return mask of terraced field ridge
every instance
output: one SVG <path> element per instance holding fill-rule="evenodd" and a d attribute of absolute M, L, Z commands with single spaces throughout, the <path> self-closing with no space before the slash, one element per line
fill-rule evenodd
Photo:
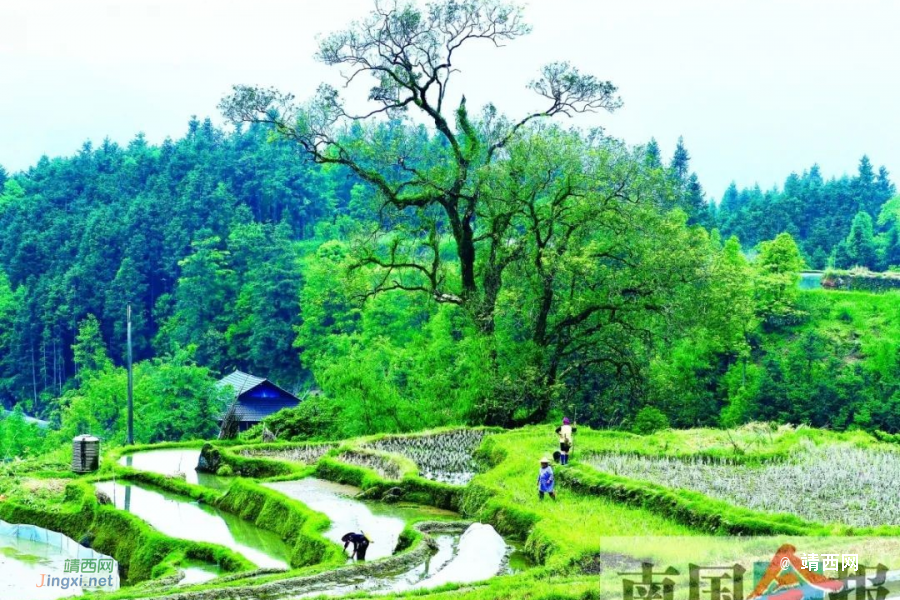
<path fill-rule="evenodd" d="M 865 434 L 756 426 L 729 432 L 711 430 L 665 431 L 647 436 L 579 429 L 571 465 L 556 465 L 557 501 L 537 496 L 538 460 L 558 445 L 551 425 L 516 430 L 449 429 L 405 435 L 374 436 L 331 442 L 205 443 L 206 465 L 217 473 L 195 472 L 203 442 L 106 449 L 99 473 L 74 477 L 68 473 L 68 457 L 16 464 L 10 476 L 0 480 L 0 517 L 8 522 L 33 523 L 83 542 L 119 561 L 122 588 L 103 597 L 113 600 L 197 600 L 298 598 L 346 595 L 392 597 L 415 593 L 415 597 L 448 600 L 607 598 L 621 592 L 621 572 L 632 572 L 646 561 L 687 571 L 688 562 L 731 560 L 767 561 L 787 542 L 798 551 L 858 551 L 863 559 L 888 564 L 900 558 L 900 527 L 892 522 L 898 496 L 879 482 L 879 475 L 894 473 L 898 449 Z M 348 531 L 364 531 L 373 541 L 366 562 L 352 560 L 338 542 Z M 800 495 L 816 500 L 786 512 L 784 498 Z M 822 482 L 837 473 L 847 493 L 835 494 Z"/>

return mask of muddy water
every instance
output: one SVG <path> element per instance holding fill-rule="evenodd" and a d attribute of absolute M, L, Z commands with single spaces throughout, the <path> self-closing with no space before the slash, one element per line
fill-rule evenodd
<path fill-rule="evenodd" d="M 361 592 L 378 593 L 397 593 L 410 590 L 432 588 L 448 583 L 471 583 L 487 579 L 503 573 L 504 556 L 508 553 L 508 547 L 502 538 L 489 525 L 473 524 L 462 536 L 446 535 L 433 536 L 438 546 L 437 551 L 424 563 L 402 572 L 387 573 L 379 577 L 350 576 L 340 581 L 312 586 L 301 594 L 292 597 L 296 599 L 319 595 L 335 596 Z"/>
<path fill-rule="evenodd" d="M 434 520 L 459 518 L 454 512 L 416 505 L 363 502 L 352 498 L 361 491 L 354 487 L 314 478 L 307 478 L 301 480 L 269 483 L 265 485 L 301 502 L 312 509 L 326 515 L 331 521 L 331 528 L 324 534 L 327 538 L 341 544 L 341 537 L 348 532 L 365 532 L 372 542 L 368 549 L 366 558 L 372 560 L 392 555 L 398 543 L 400 534 L 408 521 Z"/>
<path fill-rule="evenodd" d="M 381 593 L 397 592 L 412 589 L 419 583 L 438 573 L 452 561 L 455 555 L 459 536 L 449 535 L 435 535 L 434 537 L 439 549 L 425 562 L 407 570 L 390 573 L 386 573 L 380 577 L 368 577 L 361 575 L 351 575 L 337 582 L 332 582 L 310 586 L 308 590 L 290 598 L 297 599 L 320 595 L 336 596 L 360 592 Z"/>
<path fill-rule="evenodd" d="M 373 578 L 352 575 L 339 581 L 313 586 L 297 598 L 323 594 L 339 595 L 363 591 L 385 593 L 439 586 L 448 582 L 465 583 L 483 580 L 499 574 L 521 571 L 531 566 L 526 556 L 509 545 L 489 526 L 476 524 L 462 535 L 443 534 L 433 535 L 438 548 L 424 563 Z M 328 517 L 332 524 L 324 536 L 338 544 L 345 533 L 364 531 L 373 541 L 368 550 L 367 559 L 372 560 L 393 555 L 402 531 L 409 522 L 460 519 L 456 513 L 431 507 L 401 503 L 393 504 L 357 500 L 358 488 L 313 478 L 262 484 L 301 502 Z M 178 502 L 177 510 L 205 511 L 218 516 L 218 511 L 186 502 L 178 497 L 132 485 L 134 494 L 156 494 L 148 500 L 147 516 L 140 515 L 157 528 L 173 536 L 214 542 L 230 546 L 261 567 L 272 566 L 250 554 L 253 550 L 267 552 L 269 559 L 279 554 L 270 548 L 261 550 L 258 540 L 254 543 L 228 532 L 250 550 L 239 547 L 225 538 L 221 531 L 213 535 L 215 528 L 189 515 L 184 518 L 161 518 L 164 509 L 151 507 L 166 502 Z M 120 461 L 123 465 L 164 474 L 185 473 L 189 482 L 217 489 L 226 488 L 230 480 L 193 471 L 199 456 L 199 450 L 171 449 L 137 453 Z M 212 576 L 211 572 L 198 569 L 186 569 L 186 581 L 200 581 Z M 230 515 L 222 514 L 224 521 L 235 520 L 245 526 L 250 525 Z M 116 497 L 117 506 L 123 507 L 122 498 Z"/>
<path fill-rule="evenodd" d="M 231 479 L 197 471 L 195 470 L 200 454 L 200 449 L 181 448 L 144 451 L 120 457 L 119 464 L 141 470 L 171 476 L 183 473 L 188 483 L 195 484 L 214 489 L 221 490 L 227 489 Z"/>
<path fill-rule="evenodd" d="M 179 496 L 130 483 L 115 483 L 106 481 L 95 485 L 114 500 L 116 507 L 127 511 L 143 519 L 160 532 L 173 537 L 223 545 L 241 554 L 260 568 L 288 568 L 290 549 L 276 534 L 262 529 L 236 516 L 206 505 L 202 505 Z"/>
<path fill-rule="evenodd" d="M 423 564 L 379 577 L 350 576 L 343 580 L 317 586 L 295 597 L 300 598 L 319 594 L 338 595 L 362 591 L 383 593 L 438 586 L 449 582 L 460 583 L 479 581 L 510 571 L 515 552 L 490 525 L 473 524 L 462 535 L 440 534 L 434 536 L 438 549 Z M 456 513 L 422 506 L 361 501 L 354 498 L 360 489 L 313 478 L 295 481 L 266 483 L 265 485 L 298 500 L 329 517 L 333 524 L 325 536 L 338 542 L 345 533 L 352 531 L 364 531 L 375 541 L 369 548 L 367 559 L 383 558 L 394 553 L 400 533 L 408 522 L 428 520 L 460 519 Z M 520 559 L 513 568 L 517 570 L 528 567 Z"/>

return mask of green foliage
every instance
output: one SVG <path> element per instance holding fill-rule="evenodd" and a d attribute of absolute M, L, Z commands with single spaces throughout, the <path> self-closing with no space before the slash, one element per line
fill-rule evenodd
<path fill-rule="evenodd" d="M 326 440 L 339 438 L 342 425 L 339 421 L 340 407 L 336 402 L 320 395 L 306 397 L 296 408 L 284 409 L 266 418 L 264 422 L 266 427 L 281 439 L 290 440 Z"/>
<path fill-rule="evenodd" d="M 643 436 L 669 427 L 669 421 L 665 414 L 657 408 L 650 406 L 644 406 L 635 416 L 632 431 Z"/>
<path fill-rule="evenodd" d="M 99 323 L 94 315 L 88 315 L 80 325 L 79 330 L 72 348 L 73 358 L 76 368 L 76 372 L 81 371 L 83 377 L 89 377 L 91 373 L 103 370 L 112 367 L 102 336 Z"/>
<path fill-rule="evenodd" d="M 321 389 L 298 408 L 268 420 L 268 427 L 294 439 L 321 439 L 451 425 L 537 423 L 564 412 L 595 426 L 627 427 L 641 406 L 655 406 L 674 427 L 741 423 L 757 418 L 893 429 L 894 376 L 868 372 L 868 356 L 848 350 L 827 331 L 830 321 L 797 344 L 791 336 L 807 326 L 795 278 L 805 263 L 820 267 L 830 259 L 881 269 L 900 264 L 900 202 L 886 172 L 862 157 L 857 176 L 824 182 L 817 167 L 787 179 L 782 191 L 728 189 L 718 209 L 708 203 L 683 139 L 665 165 L 655 141 L 637 149 L 604 134 L 554 125 L 553 117 L 588 109 L 616 110 L 621 104 L 614 85 L 559 62 L 546 66 L 531 86 L 549 105 L 522 120 L 437 101 L 425 65 L 432 64 L 450 78 L 449 45 L 397 42 L 415 35 L 447 37 L 448 25 L 498 19 L 489 36 L 507 42 L 528 33 L 516 8 L 479 12 L 480 3 L 441 2 L 427 12 L 414 7 L 371 14 L 369 23 L 321 39 L 319 59 L 332 67 L 350 61 L 378 77 L 371 101 L 392 117 L 348 121 L 328 85 L 305 106 L 276 91 L 238 86 L 221 108 L 239 127 L 226 131 L 193 117 L 183 137 L 153 147 L 140 135 L 125 146 L 85 144 L 74 157 L 42 160 L 26 173 L 2 177 L 0 197 L 0 402 L 62 425 L 61 437 L 90 430 L 115 443 L 122 439 L 124 310 L 132 305 L 139 439 L 150 441 L 211 436 L 222 401 L 210 386 L 215 375 L 238 368 L 272 379 L 287 389 Z M 395 29 L 398 56 L 417 54 L 396 64 L 354 40 L 370 39 L 378 24 Z M 812 410 L 804 394 L 818 394 L 833 412 Z M 381 66 L 407 75 L 385 83 Z M 808 366 L 817 355 L 836 375 Z M 743 256 L 740 244 L 760 249 L 754 261 Z M 836 343 L 843 363 L 827 358 Z M 858 390 L 869 390 L 864 401 L 849 400 Z"/>
<path fill-rule="evenodd" d="M 839 268 L 860 267 L 875 269 L 878 261 L 872 218 L 867 212 L 861 211 L 854 217 L 848 237 L 835 247 L 834 265 Z"/>
<path fill-rule="evenodd" d="M 879 429 L 895 433 L 900 424 L 894 416 L 895 405 L 900 384 L 896 368 L 899 355 L 897 321 L 900 317 L 896 293 L 875 294 L 847 292 L 810 291 L 798 296 L 798 309 L 810 316 L 802 325 L 783 331 L 773 331 L 762 338 L 754 363 L 743 373 L 734 367 L 726 376 L 729 405 L 722 415 L 723 423 L 730 424 L 759 420 L 809 424 L 818 427 Z"/>
<path fill-rule="evenodd" d="M 782 233 L 773 240 L 760 243 L 760 254 L 756 264 L 759 274 L 756 281 L 755 297 L 757 304 L 757 312 L 761 318 L 771 323 L 783 323 L 795 320 L 799 316 L 796 307 L 796 300 L 799 294 L 799 274 L 804 264 L 797 245 L 790 234 Z"/>
<path fill-rule="evenodd" d="M 196 365 L 186 351 L 178 351 L 175 355 L 134 364 L 135 430 L 135 440 L 140 443 L 209 437 L 216 432 L 216 417 L 222 413 L 227 403 L 227 392 L 216 386 L 208 368 Z M 100 371 L 93 371 L 85 369 L 79 373 L 80 385 L 67 391 L 61 399 L 62 410 L 60 435 L 64 440 L 84 432 L 102 436 L 107 442 L 123 443 L 126 435 L 126 370 L 107 363 Z"/>
<path fill-rule="evenodd" d="M 153 147 L 140 135 L 124 148 L 108 141 L 97 147 L 87 144 L 72 158 L 43 160 L 26 173 L 6 180 L 0 190 L 0 400 L 6 404 L 28 400 L 27 413 L 46 418 L 58 410 L 54 399 L 61 395 L 80 367 L 72 349 L 80 324 L 94 314 L 89 334 L 106 340 L 108 357 L 117 365 L 125 359 L 125 303 L 132 304 L 135 359 L 140 361 L 174 351 L 174 345 L 196 346 L 195 357 L 209 368 L 259 370 L 287 387 L 302 382 L 308 375 L 297 368 L 298 352 L 290 347 L 297 323 L 298 253 L 295 244 L 312 236 L 318 220 L 349 210 L 351 181 L 339 170 L 326 171 L 298 157 L 287 144 L 270 143 L 267 127 L 252 127 L 229 133 L 213 128 L 211 121 L 192 120 L 184 137 Z"/>
<path fill-rule="evenodd" d="M 21 405 L 17 405 L 7 414 L 0 413 L 0 460 L 16 457 L 25 458 L 39 454 L 50 446 L 47 439 L 47 431 L 35 424 L 27 422 Z"/>
<path fill-rule="evenodd" d="M 881 218 L 883 205 L 895 195 L 895 188 L 885 167 L 880 167 L 876 174 L 868 157 L 862 156 L 856 176 L 824 181 L 818 164 L 799 175 L 793 172 L 786 180 L 782 189 L 765 191 L 757 187 L 739 190 L 733 183 L 724 194 L 717 215 L 717 223 L 725 236 L 737 235 L 747 249 L 755 246 L 761 241 L 774 238 L 782 232 L 790 233 L 797 241 L 805 260 L 815 269 L 827 268 L 832 255 L 838 261 L 848 260 L 846 241 L 849 236 L 864 244 L 863 256 L 868 261 L 870 247 L 864 224 L 858 215 L 865 214 L 872 219 L 878 218 L 881 232 L 876 235 L 880 248 L 878 262 L 881 268 L 900 263 L 897 259 L 896 234 L 891 209 Z"/>
<path fill-rule="evenodd" d="M 387 431 L 402 431 L 464 422 L 485 387 L 479 384 L 485 377 L 482 367 L 487 358 L 485 345 L 472 324 L 458 308 L 445 305 L 435 306 L 426 299 L 396 293 L 378 296 L 363 304 L 359 302 L 360 288 L 359 271 L 349 272 L 351 249 L 343 242 L 331 241 L 321 245 L 304 268 L 305 283 L 300 296 L 302 323 L 295 343 L 302 349 L 304 365 L 316 374 L 317 383 L 328 397 L 311 396 L 297 408 L 275 417 L 268 422 L 268 428 L 293 438 L 327 439 Z"/>

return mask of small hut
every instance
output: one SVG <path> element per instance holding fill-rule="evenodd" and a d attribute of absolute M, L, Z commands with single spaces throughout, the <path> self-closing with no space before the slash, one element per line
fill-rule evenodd
<path fill-rule="evenodd" d="M 265 378 L 257 377 L 237 370 L 217 382 L 219 386 L 230 388 L 234 394 L 232 403 L 229 409 L 234 411 L 234 417 L 238 424 L 238 430 L 243 431 L 261 422 L 264 418 L 285 408 L 295 407 L 300 403 L 300 399 Z"/>

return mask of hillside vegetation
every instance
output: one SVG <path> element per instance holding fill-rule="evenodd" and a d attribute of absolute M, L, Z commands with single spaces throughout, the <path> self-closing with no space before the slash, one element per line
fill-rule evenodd
<path fill-rule="evenodd" d="M 622 105 L 615 85 L 561 61 L 543 67 L 530 87 L 544 107 L 518 119 L 491 105 L 477 108 L 441 92 L 456 72 L 449 65 L 458 48 L 483 41 L 512 42 L 530 32 L 519 8 L 476 2 L 438 2 L 429 11 L 395 6 L 321 40 L 317 58 L 331 67 L 354 65 L 353 85 L 372 77 L 371 112 L 356 118 L 327 84 L 307 103 L 275 90 L 239 85 L 219 105 L 230 128 L 192 118 L 185 137 L 153 146 L 140 135 L 124 147 L 106 140 L 66 158 L 45 158 L 26 171 L 0 177 L 0 402 L 59 427 L 49 438 L 14 414 L 0 441 L 4 455 L 24 455 L 88 431 L 116 444 L 124 440 L 123 402 L 126 304 L 132 306 L 138 441 L 196 439 L 212 435 L 227 398 L 216 392 L 215 378 L 238 367 L 296 391 L 322 390 L 269 425 L 287 437 L 334 438 L 459 424 L 517 426 L 571 416 L 588 425 L 648 432 L 664 427 L 727 426 L 762 420 L 898 432 L 896 347 L 892 321 L 896 296 L 800 294 L 796 274 L 827 244 L 811 248 L 809 235 L 823 226 L 842 238 L 835 255 L 868 267 L 875 260 L 891 265 L 897 204 L 887 172 L 862 161 L 857 178 L 822 184 L 812 172 L 786 186 L 784 201 L 824 197 L 823 215 L 800 228 L 782 220 L 756 234 L 751 216 L 781 214 L 761 201 L 747 203 L 748 216 L 723 201 L 721 231 L 709 210 L 683 142 L 666 162 L 655 144 L 631 146 L 602 132 L 561 125 L 559 117 L 593 111 L 614 112 Z M 861 210 L 846 233 L 836 216 L 851 204 Z M 433 41 L 422 48 L 416 35 Z"/>

